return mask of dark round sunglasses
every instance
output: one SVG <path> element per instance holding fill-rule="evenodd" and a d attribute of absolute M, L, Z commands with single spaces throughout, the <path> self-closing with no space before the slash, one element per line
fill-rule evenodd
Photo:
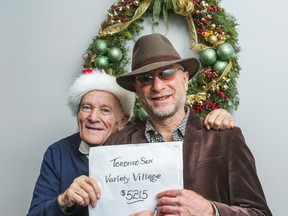
<path fill-rule="evenodd" d="M 152 84 L 152 83 L 156 77 L 157 77 L 163 81 L 168 81 L 172 79 L 177 71 L 180 70 L 184 70 L 181 68 L 168 68 L 170 69 L 166 69 L 158 73 L 145 73 L 137 75 L 136 78 L 135 77 L 137 83 L 141 85 L 148 85 Z"/>

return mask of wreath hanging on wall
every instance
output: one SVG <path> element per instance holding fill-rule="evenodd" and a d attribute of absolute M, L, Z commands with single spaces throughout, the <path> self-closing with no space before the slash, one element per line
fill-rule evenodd
<path fill-rule="evenodd" d="M 186 43 L 194 52 L 198 53 L 202 66 L 198 74 L 189 84 L 187 100 L 187 105 L 191 106 L 196 113 L 204 117 L 212 110 L 219 108 L 223 108 L 229 111 L 237 109 L 239 102 L 236 80 L 239 74 L 240 69 L 237 56 L 240 50 L 238 43 L 237 24 L 235 18 L 220 7 L 220 0 L 130 0 L 120 0 L 108 9 L 107 19 L 102 22 L 98 35 L 94 37 L 86 52 L 83 56 L 84 60 L 84 73 L 89 73 L 94 68 L 104 69 L 107 73 L 117 76 L 127 72 L 127 64 L 131 63 L 128 54 L 127 41 L 135 41 L 143 29 L 144 16 L 150 16 L 152 21 L 152 29 L 156 26 L 162 17 L 168 29 L 168 18 L 169 14 L 174 13 L 186 19 L 189 28 L 190 40 Z M 134 112 L 135 116 L 134 121 L 145 119 L 145 113 L 138 100 L 136 100 Z"/>

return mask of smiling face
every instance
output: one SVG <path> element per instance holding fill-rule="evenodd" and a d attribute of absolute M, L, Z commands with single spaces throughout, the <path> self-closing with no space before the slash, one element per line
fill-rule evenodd
<path fill-rule="evenodd" d="M 83 96 L 79 106 L 79 110 L 77 116 L 79 131 L 81 139 L 89 145 L 100 145 L 105 143 L 108 138 L 111 134 L 124 128 L 124 127 L 128 121 L 129 117 L 123 114 L 121 105 L 117 97 L 110 93 L 105 91 L 94 90 L 87 93 Z"/>
<path fill-rule="evenodd" d="M 188 84 L 189 76 L 188 72 L 183 72 L 181 68 L 174 66 L 169 68 L 178 68 L 177 72 L 172 76 L 168 79 L 161 79 L 161 77 L 155 76 L 154 80 L 146 85 L 142 85 L 136 82 L 135 87 L 142 105 L 148 114 L 150 119 L 154 119 L 174 117 L 178 115 L 183 115 L 186 97 L 186 92 L 188 88 Z M 155 70 L 153 73 L 161 73 L 165 68 Z"/>

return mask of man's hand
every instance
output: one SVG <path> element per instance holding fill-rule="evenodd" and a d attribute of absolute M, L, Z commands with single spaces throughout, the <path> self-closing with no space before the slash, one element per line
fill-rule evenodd
<path fill-rule="evenodd" d="M 212 111 L 206 116 L 206 117 L 204 121 L 204 125 L 208 130 L 212 129 L 217 130 L 221 130 L 230 129 L 234 127 L 234 120 L 230 113 L 224 109 L 216 109 Z"/>
<path fill-rule="evenodd" d="M 58 197 L 58 202 L 60 206 L 64 211 L 69 208 L 76 204 L 78 204 L 82 206 L 86 206 L 90 204 L 94 207 L 96 206 L 97 201 L 100 197 L 101 196 L 100 189 L 98 185 L 94 179 L 88 177 L 83 175 L 84 176 L 77 177 L 66 191 Z"/>
<path fill-rule="evenodd" d="M 179 215 L 191 216 L 195 215 L 208 216 L 213 216 L 214 214 L 214 209 L 210 201 L 207 200 L 198 194 L 190 190 L 182 189 L 178 189 L 180 190 L 168 190 L 161 192 L 157 194 L 158 210 L 158 215 Z"/>

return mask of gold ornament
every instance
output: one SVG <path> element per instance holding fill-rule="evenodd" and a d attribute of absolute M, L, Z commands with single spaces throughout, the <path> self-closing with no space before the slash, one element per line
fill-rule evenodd
<path fill-rule="evenodd" d="M 112 13 L 108 13 L 108 17 L 109 19 L 113 18 L 113 14 Z"/>
<path fill-rule="evenodd" d="M 139 1 L 134 1 L 134 5 L 137 6 L 139 6 Z"/>
<path fill-rule="evenodd" d="M 211 35 L 208 40 L 211 44 L 215 44 L 216 43 L 218 39 L 217 40 L 217 36 L 213 35 Z"/>
<path fill-rule="evenodd" d="M 113 73 L 113 71 L 110 67 L 107 71 L 108 74 L 112 75 Z"/>
<path fill-rule="evenodd" d="M 206 2 L 205 1 L 201 1 L 200 5 L 203 7 L 206 7 Z"/>

